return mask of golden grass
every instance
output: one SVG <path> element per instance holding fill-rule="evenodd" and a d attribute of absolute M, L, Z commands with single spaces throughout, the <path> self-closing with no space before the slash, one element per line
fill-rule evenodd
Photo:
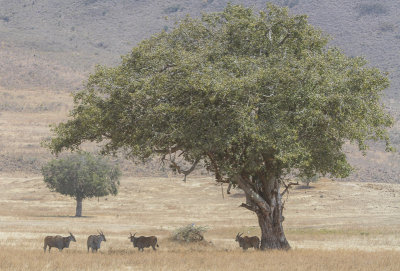
<path fill-rule="evenodd" d="M 349 250 L 323 251 L 319 250 L 297 249 L 289 251 L 272 251 L 268 252 L 256 251 L 243 252 L 239 250 L 229 251 L 204 251 L 195 249 L 184 251 L 152 251 L 138 252 L 132 249 L 115 251 L 111 250 L 95 254 L 72 250 L 66 250 L 61 253 L 57 251 L 50 254 L 39 251 L 32 251 L 19 248 L 0 248 L 0 270 L 27 270 L 31 271 L 40 270 L 231 270 L 308 270 L 366 270 L 398 270 L 400 263 L 400 251 L 368 252 Z"/>
<path fill-rule="evenodd" d="M 338 183 L 326 180 L 316 183 L 313 189 L 293 189 L 286 203 L 284 228 L 288 239 L 293 249 L 287 252 L 279 251 L 266 252 L 252 251 L 242 252 L 234 240 L 236 233 L 240 231 L 248 235 L 260 235 L 255 215 L 239 206 L 244 199 L 243 193 L 235 188 L 230 195 L 221 196 L 221 188 L 215 185 L 211 178 L 190 178 L 186 184 L 179 178 L 134 178 L 124 177 L 121 181 L 120 193 L 116 196 L 85 200 L 83 204 L 83 218 L 74 218 L 75 204 L 73 199 L 48 191 L 40 177 L 0 177 L 0 270 L 113 270 L 242 270 L 250 268 L 254 270 L 398 270 L 400 258 L 400 214 L 397 210 L 400 193 L 400 185 L 386 184 L 375 185 L 359 183 Z M 170 240 L 173 230 L 191 223 L 210 228 L 205 234 L 206 242 L 199 244 L 178 244 Z M 60 254 L 54 247 L 51 253 L 43 254 L 43 240 L 45 236 L 58 234 L 66 236 L 70 230 L 78 240 Z M 160 247 L 157 252 L 147 249 L 141 254 L 133 247 L 128 238 L 130 232 L 140 235 L 157 235 Z M 91 234 L 95 234 L 99 228 L 105 233 L 107 240 L 96 255 L 86 253 L 86 238 Z"/>

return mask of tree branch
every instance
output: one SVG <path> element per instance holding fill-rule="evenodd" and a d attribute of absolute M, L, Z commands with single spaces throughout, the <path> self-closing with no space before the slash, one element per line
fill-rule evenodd
<path fill-rule="evenodd" d="M 254 212 L 257 212 L 257 208 L 254 206 L 249 205 L 244 203 L 243 202 L 240 206 L 239 204 L 239 207 L 242 207 Z"/>
<path fill-rule="evenodd" d="M 196 160 L 191 167 L 187 170 L 182 170 L 180 166 L 173 160 L 170 161 L 171 165 L 171 167 L 177 170 L 179 174 L 184 174 L 184 180 L 182 181 L 186 182 L 186 176 L 193 172 L 195 168 L 200 160 L 201 159 L 196 159 Z"/>
<path fill-rule="evenodd" d="M 154 152 L 161 154 L 165 154 L 164 155 L 171 153 L 174 153 L 180 150 L 181 148 L 180 146 L 176 145 L 176 146 L 168 148 L 169 149 L 164 149 L 160 150 L 158 149 L 154 149 Z"/>
<path fill-rule="evenodd" d="M 284 181 L 282 181 L 282 183 L 285 187 L 284 191 L 281 193 L 281 197 L 283 197 L 283 196 L 286 192 L 289 193 L 289 188 L 294 185 L 299 185 L 299 184 L 298 182 L 294 183 L 295 182 L 290 182 L 290 183 L 286 185 Z"/>
<path fill-rule="evenodd" d="M 223 178 L 221 173 L 220 172 L 219 167 L 216 161 L 215 160 L 213 153 L 209 152 L 208 151 L 207 155 L 209 158 L 215 174 L 216 181 L 222 183 L 231 183 L 231 180 L 228 178 Z"/>
<path fill-rule="evenodd" d="M 159 71 L 158 69 L 158 73 L 164 72 L 166 70 L 177 65 L 169 64 L 168 64 L 166 65 L 161 69 Z"/>
<path fill-rule="evenodd" d="M 291 34 L 289 33 L 279 42 L 278 46 L 279 48 L 282 44 L 283 46 L 283 44 L 287 39 L 288 38 L 289 38 Z"/>
<path fill-rule="evenodd" d="M 248 184 L 240 175 L 236 175 L 232 178 L 246 194 L 251 201 L 256 204 L 256 205 L 264 215 L 268 216 L 271 212 L 271 209 L 267 202 L 257 193 L 251 188 L 250 184 Z"/>

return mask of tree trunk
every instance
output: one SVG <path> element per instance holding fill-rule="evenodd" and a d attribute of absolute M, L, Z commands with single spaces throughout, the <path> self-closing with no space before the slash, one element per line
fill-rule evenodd
<path fill-rule="evenodd" d="M 246 194 L 246 204 L 240 205 L 256 213 L 261 231 L 261 243 L 260 250 L 275 249 L 279 249 L 286 250 L 291 248 L 284 234 L 282 223 L 284 219 L 282 215 L 283 207 L 280 190 L 280 184 L 277 178 L 263 178 L 263 180 L 255 181 L 253 179 L 249 178 L 237 176 L 235 179 L 239 186 Z"/>
<path fill-rule="evenodd" d="M 82 215 L 82 198 L 76 198 L 77 203 L 76 208 L 76 212 L 75 216 L 77 217 L 81 217 Z"/>
<path fill-rule="evenodd" d="M 279 189 L 278 191 L 279 196 L 273 197 L 272 201 L 276 199 L 275 203 L 275 207 L 273 209 L 271 214 L 265 215 L 261 212 L 256 212 L 258 219 L 259 224 L 261 231 L 261 243 L 260 250 L 273 249 L 280 249 L 286 250 L 291 248 L 285 236 L 282 223 L 284 219 L 282 215 L 283 206 L 280 198 Z"/>

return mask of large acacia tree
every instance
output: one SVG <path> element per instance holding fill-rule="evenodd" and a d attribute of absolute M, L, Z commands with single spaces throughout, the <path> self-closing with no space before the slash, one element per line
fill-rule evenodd
<path fill-rule="evenodd" d="M 384 140 L 390 148 L 386 130 L 392 123 L 391 117 L 385 112 L 380 100 L 381 93 L 388 85 L 388 78 L 377 69 L 366 66 L 366 61 L 359 57 L 347 57 L 339 49 L 327 47 L 328 38 L 319 30 L 309 25 L 305 15 L 290 16 L 286 9 L 271 5 L 258 13 L 242 6 L 228 5 L 223 12 L 203 15 L 201 19 L 185 18 L 172 31 L 160 33 L 137 44 L 118 67 L 98 67 L 89 78 L 85 89 L 74 95 L 75 104 L 70 120 L 53 127 L 54 136 L 47 144 L 56 154 L 66 149 L 77 149 L 85 141 L 104 142 L 103 151 L 109 154 L 123 149 L 128 158 L 145 160 L 155 155 L 170 162 L 172 168 L 186 175 L 200 162 L 215 174 L 216 182 L 231 182 L 239 186 L 246 194 L 246 202 L 241 205 L 257 214 L 261 235 L 261 249 L 288 249 L 289 245 L 282 228 L 284 203 L 282 199 L 288 187 L 283 180 L 288 173 L 312 177 L 317 173 L 340 177 L 347 176 L 351 170 L 342 147 L 348 142 L 358 144 L 360 150 L 366 150 L 369 140 Z M 177 154 L 191 164 L 184 169 L 174 158 Z"/>

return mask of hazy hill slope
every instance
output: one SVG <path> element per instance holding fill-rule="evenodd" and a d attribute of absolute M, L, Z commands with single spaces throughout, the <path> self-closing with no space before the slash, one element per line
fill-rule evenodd
<path fill-rule="evenodd" d="M 0 90 L 5 95 L 0 95 L 0 128 L 4 130 L 0 135 L 0 145 L 5 147 L 0 150 L 0 163 L 13 155 L 13 164 L 18 163 L 20 154 L 23 158 L 21 164 L 25 163 L 26 157 L 40 152 L 42 157 L 46 156 L 36 140 L 28 144 L 27 130 L 21 132 L 25 146 L 30 145 L 29 150 L 11 148 L 8 146 L 21 146 L 20 141 L 10 145 L 4 131 L 8 129 L 17 135 L 13 140 L 18 141 L 18 134 L 9 127 L 17 127 L 12 116 L 16 110 L 22 122 L 25 117 L 23 113 L 29 114 L 28 107 L 17 104 L 9 105 L 10 100 L 14 101 L 19 96 L 15 90 L 41 90 L 40 97 L 47 97 L 45 92 L 64 91 L 71 91 L 81 87 L 84 80 L 96 64 L 117 65 L 121 56 L 128 53 L 132 47 L 143 39 L 163 30 L 171 29 L 175 21 L 185 15 L 200 16 L 202 12 L 221 11 L 229 0 L 168 0 L 164 1 L 146 0 L 65 0 L 61 1 L 43 0 L 0 0 Z M 332 37 L 331 44 L 340 47 L 350 56 L 363 55 L 374 66 L 388 72 L 391 79 L 391 87 L 386 91 L 384 101 L 392 114 L 397 118 L 400 107 L 399 89 L 400 85 L 400 18 L 400 1 L 390 0 L 339 0 L 335 1 L 323 0 L 272 0 L 276 4 L 288 6 L 293 13 L 308 14 L 310 23 L 321 28 Z M 354 154 L 350 155 L 352 163 L 361 170 L 358 178 L 372 180 L 398 181 L 400 159 L 397 153 L 388 155 L 376 151 L 366 158 Z M 36 114 L 66 115 L 64 107 L 48 107 L 38 107 Z M 267 1 L 255 0 L 235 0 L 230 3 L 241 4 L 259 9 L 264 8 Z M 40 118 L 41 136 L 48 135 L 48 130 L 43 129 L 48 123 L 50 118 Z M 394 142 L 400 146 L 399 127 L 397 123 L 392 132 Z M 22 104 L 29 102 L 32 94 L 24 93 Z M 47 103 L 57 103 L 52 96 Z M 71 105 L 70 101 L 63 99 L 61 103 Z M 25 127 L 35 128 L 34 124 L 27 123 Z M 1 122 L 1 112 L 5 113 Z"/>
<path fill-rule="evenodd" d="M 120 55 L 128 53 L 131 48 L 141 40 L 164 29 L 172 27 L 175 19 L 187 14 L 198 16 L 203 12 L 220 11 L 229 0 L 180 0 L 166 1 L 144 0 L 72 0 L 56 1 L 48 0 L 14 1 L 0 0 L 0 29 L 1 51 L 21 50 L 32 57 L 37 56 L 37 62 L 45 68 L 54 70 L 54 65 L 60 65 L 70 73 L 87 74 L 96 63 L 112 65 L 118 63 Z M 274 0 L 273 3 L 289 6 L 294 13 L 308 14 L 311 22 L 333 36 L 332 44 L 339 46 L 349 55 L 364 55 L 372 64 L 390 72 L 392 79 L 392 87 L 388 93 L 389 97 L 395 96 L 399 83 L 397 78 L 400 59 L 399 49 L 400 33 L 398 15 L 400 11 L 400 2 L 393 0 L 376 1 L 378 0 L 363 1 L 339 0 L 335 1 L 321 0 Z M 9 77 L 2 76 L 1 85 L 18 88 L 22 85 L 31 86 L 30 78 L 14 80 L 4 80 Z M 260 9 L 265 6 L 266 1 L 257 0 L 251 1 L 237 0 L 229 2 L 242 4 Z M 31 66 L 19 65 L 5 72 L 25 73 L 24 69 L 35 71 Z M 60 73 L 60 79 L 52 78 L 52 82 L 67 80 L 68 76 L 63 76 L 63 72 L 56 69 L 55 73 Z M 13 60 L 11 56 L 11 64 L 2 62 L 2 67 L 12 64 Z M 39 79 L 46 76 L 38 74 Z"/>

